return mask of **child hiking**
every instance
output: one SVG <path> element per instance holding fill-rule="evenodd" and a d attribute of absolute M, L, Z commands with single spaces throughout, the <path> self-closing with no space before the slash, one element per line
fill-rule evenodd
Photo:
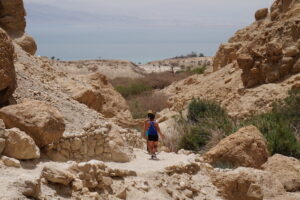
<path fill-rule="evenodd" d="M 147 140 L 147 148 L 149 152 L 151 155 L 151 159 L 156 159 L 156 155 L 159 138 L 159 135 L 163 140 L 164 136 L 163 134 L 162 134 L 158 124 L 155 120 L 155 115 L 152 111 L 148 111 L 148 120 L 145 121 L 144 126 L 144 135 L 146 136 Z"/>

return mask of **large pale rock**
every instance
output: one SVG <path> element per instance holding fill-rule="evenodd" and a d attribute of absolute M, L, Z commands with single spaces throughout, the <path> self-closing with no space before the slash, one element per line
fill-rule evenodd
<path fill-rule="evenodd" d="M 220 194 L 229 200 L 255 200 L 272 199 L 277 196 L 283 195 L 286 193 L 282 185 L 271 173 L 263 171 L 250 168 L 238 168 L 232 171 L 222 172 L 217 172 L 212 175 L 211 179 L 214 185 L 219 188 Z"/>
<path fill-rule="evenodd" d="M 21 166 L 20 161 L 16 159 L 5 156 L 2 156 L 1 159 L 4 164 L 5 165 L 9 167 L 11 167 L 20 168 Z"/>
<path fill-rule="evenodd" d="M 127 121 L 133 118 L 132 117 L 128 105 L 124 98 L 118 93 L 108 81 L 106 77 L 99 73 L 93 73 L 93 74 L 76 77 L 80 80 L 72 82 L 66 82 L 62 84 L 69 90 L 70 90 L 71 94 L 75 100 L 86 105 L 90 108 L 95 110 L 102 114 L 107 118 L 116 118 L 124 121 L 125 120 Z"/>
<path fill-rule="evenodd" d="M 0 81 L 0 105 L 7 102 L 8 98 L 11 96 L 14 91 L 16 87 L 16 77 L 14 65 L 14 48 L 12 42 L 9 38 L 5 32 L 5 31 L 0 28 Z"/>
<path fill-rule="evenodd" d="M 235 167 L 238 166 L 250 167 L 259 168 L 262 164 L 266 162 L 268 158 L 268 153 L 266 141 L 264 137 L 256 127 L 252 126 L 248 126 L 240 129 L 235 133 L 229 136 L 224 139 L 218 144 L 204 155 L 204 159 L 208 162 L 212 164 L 218 166 L 216 165 L 228 164 Z"/>
<path fill-rule="evenodd" d="M 276 154 L 268 159 L 268 160 L 262 167 L 264 170 L 269 172 L 273 174 L 273 176 L 277 178 L 283 185 L 285 187 L 286 191 L 292 192 L 296 191 L 300 191 L 300 161 L 297 159 L 292 157 L 288 157 L 278 154 Z"/>
<path fill-rule="evenodd" d="M 39 149 L 36 145 L 33 139 L 25 133 L 16 128 L 12 128 L 14 129 L 9 129 L 5 131 L 6 144 L 5 147 L 3 154 L 6 156 L 22 160 L 29 159 L 35 159 L 40 157 L 40 151 Z"/>
<path fill-rule="evenodd" d="M 74 181 L 74 176 L 69 172 L 65 170 L 58 169 L 52 166 L 47 166 L 43 168 L 42 172 L 41 177 L 44 178 L 49 181 L 53 183 L 57 183 L 61 184 L 66 185 L 70 184 L 73 179 Z"/>
<path fill-rule="evenodd" d="M 16 127 L 25 132 L 32 137 L 37 145 L 41 147 L 59 140 L 62 136 L 65 129 L 65 125 L 64 120 L 62 116 L 57 109 L 40 101 L 34 100 L 25 100 L 23 103 L 15 105 L 8 106 L 0 109 L 0 117 L 5 123 L 7 128 L 11 128 Z"/>

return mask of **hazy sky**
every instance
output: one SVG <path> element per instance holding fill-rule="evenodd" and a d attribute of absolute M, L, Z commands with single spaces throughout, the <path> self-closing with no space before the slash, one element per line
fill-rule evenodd
<path fill-rule="evenodd" d="M 254 19 L 254 13 L 257 9 L 270 6 L 273 0 L 24 0 L 27 11 L 27 31 L 36 38 L 39 48 L 38 54 L 57 57 L 65 60 L 105 58 L 115 58 L 126 59 L 138 62 L 142 62 L 189 53 L 191 51 L 203 52 L 207 55 L 213 55 L 221 42 L 225 42 L 236 30 L 250 24 Z"/>

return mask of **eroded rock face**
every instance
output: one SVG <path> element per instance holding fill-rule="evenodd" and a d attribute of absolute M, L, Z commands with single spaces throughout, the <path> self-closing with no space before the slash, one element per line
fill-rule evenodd
<path fill-rule="evenodd" d="M 277 196 L 284 195 L 285 191 L 282 185 L 271 173 L 259 170 L 248 168 L 238 168 L 232 171 L 224 172 L 218 172 L 211 176 L 214 185 L 220 189 L 220 193 L 228 200 L 255 200 L 272 199 Z"/>
<path fill-rule="evenodd" d="M 0 59 L 1 57 L 0 64 L 0 105 L 6 103 L 14 91 L 16 87 L 16 77 L 14 63 L 14 48 L 11 40 L 7 35 L 4 30 L 0 28 Z"/>
<path fill-rule="evenodd" d="M 55 142 L 61 138 L 65 129 L 65 125 L 64 120 L 61 115 L 57 109 L 42 102 L 35 100 L 25 100 L 22 104 L 12 105 L 0 109 L 0 118 L 4 121 L 7 128 L 12 128 L 16 127 L 23 131 L 34 139 L 35 143 L 40 147 L 42 147 L 48 144 Z"/>
<path fill-rule="evenodd" d="M 111 84 L 110 84 L 105 76 L 99 73 L 94 73 L 89 75 L 76 77 L 79 79 L 77 82 L 69 82 L 63 83 L 68 90 L 70 90 L 71 94 L 75 100 L 86 105 L 102 114 L 107 118 L 116 118 L 122 120 L 128 120 L 132 119 L 131 113 L 130 113 L 128 105 L 124 98 L 117 92 L 116 92 Z"/>
<path fill-rule="evenodd" d="M 29 159 L 35 159 L 40 157 L 40 151 L 39 149 L 34 142 L 32 138 L 22 131 L 16 128 L 11 129 L 5 130 L 4 136 L 6 140 L 5 146 L 3 154 L 9 157 L 10 157 L 22 160 Z"/>
<path fill-rule="evenodd" d="M 273 176 L 277 178 L 283 185 L 285 187 L 286 191 L 291 192 L 300 191 L 300 161 L 297 159 L 292 157 L 288 157 L 278 154 L 276 154 L 268 159 L 268 160 L 262 167 L 264 170 L 269 172 L 273 174 Z"/>
<path fill-rule="evenodd" d="M 10 35 L 22 35 L 25 31 L 26 23 L 25 18 L 26 12 L 24 8 L 23 0 L 1 0 L 0 3 L 0 27 L 4 28 Z"/>
<path fill-rule="evenodd" d="M 34 55 L 37 49 L 37 46 L 34 39 L 30 36 L 25 33 L 26 24 L 25 15 L 26 17 L 26 12 L 24 8 L 23 0 L 0 0 L 0 27 L 3 28 L 16 43 L 21 46 L 23 50 L 32 55 Z"/>
<path fill-rule="evenodd" d="M 229 136 L 224 139 L 218 144 L 204 155 L 204 159 L 208 162 L 216 166 L 221 165 L 229 165 L 235 167 L 239 166 L 259 168 L 262 164 L 266 162 L 268 158 L 268 153 L 266 141 L 264 137 L 256 127 L 252 126 L 247 126 L 249 127 L 242 128 L 235 133 Z"/>
<path fill-rule="evenodd" d="M 261 9 L 256 12 L 255 17 L 257 21 L 245 28 L 238 31 L 233 37 L 229 39 L 228 43 L 221 45 L 214 60 L 214 70 L 217 70 L 231 63 L 243 70 L 242 76 L 242 80 L 245 87 L 252 87 L 261 84 L 268 83 L 272 83 L 283 79 L 287 76 L 291 74 L 300 72 L 297 65 L 294 65 L 300 56 L 299 46 L 300 42 L 300 34 L 299 16 L 300 2 L 297 0 L 288 0 L 284 1 L 278 0 L 272 5 L 270 13 L 268 15 L 268 9 Z"/>

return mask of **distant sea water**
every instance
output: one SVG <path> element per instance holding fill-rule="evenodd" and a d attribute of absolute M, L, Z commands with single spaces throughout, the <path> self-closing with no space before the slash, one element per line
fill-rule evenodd
<path fill-rule="evenodd" d="M 77 29 L 67 29 L 60 27 L 49 30 L 47 27 L 36 29 L 29 27 L 29 32 L 36 40 L 38 44 L 38 55 L 58 58 L 62 60 L 104 59 L 119 59 L 132 61 L 136 63 L 146 63 L 151 61 L 164 59 L 187 54 L 193 52 L 202 53 L 206 56 L 214 56 L 220 44 L 227 41 L 230 36 L 237 30 L 237 27 L 209 28 L 188 28 L 184 29 L 170 28 L 163 28 L 135 30 L 119 29 L 106 30 L 98 29 L 85 30 Z"/>
<path fill-rule="evenodd" d="M 156 60 L 160 60 L 190 53 L 193 51 L 199 53 L 204 53 L 205 56 L 213 56 L 218 48 L 219 43 L 196 43 L 170 43 L 166 44 L 162 43 L 157 43 L 121 44 L 55 44 L 48 44 L 46 45 L 40 44 L 39 47 L 38 55 L 45 55 L 49 57 L 53 56 L 62 60 L 74 60 L 97 59 L 115 59 L 128 60 L 137 63 L 145 63 Z"/>

